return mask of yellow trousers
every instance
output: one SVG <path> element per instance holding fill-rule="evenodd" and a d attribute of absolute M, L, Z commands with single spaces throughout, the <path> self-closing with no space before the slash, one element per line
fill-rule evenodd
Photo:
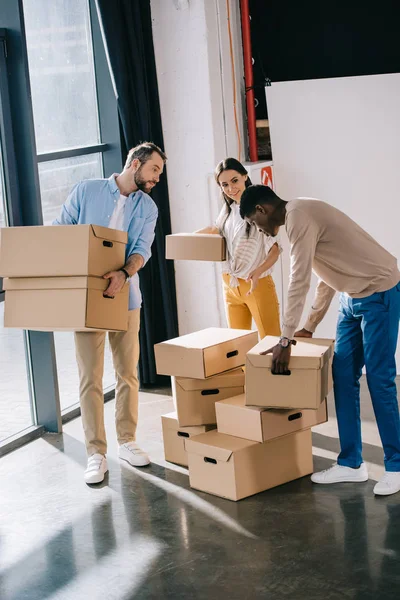
<path fill-rule="evenodd" d="M 230 328 L 249 330 L 252 328 L 252 319 L 255 322 L 261 339 L 268 335 L 279 336 L 281 333 L 279 311 L 279 304 L 273 279 L 269 276 L 259 279 L 258 285 L 254 291 L 248 297 L 247 294 L 251 287 L 251 283 L 243 279 L 238 279 L 240 285 L 235 288 L 230 287 L 230 274 L 223 274 L 223 286 L 227 320 Z"/>

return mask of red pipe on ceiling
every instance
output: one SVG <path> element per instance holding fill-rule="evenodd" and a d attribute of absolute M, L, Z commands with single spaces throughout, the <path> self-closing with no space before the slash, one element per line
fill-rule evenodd
<path fill-rule="evenodd" d="M 249 143 L 249 149 L 250 161 L 254 162 L 258 160 L 257 138 L 254 86 L 254 81 L 252 61 L 252 54 L 249 5 L 249 0 L 240 0 L 242 37 L 243 45 L 244 69 L 246 96 L 247 116 Z"/>

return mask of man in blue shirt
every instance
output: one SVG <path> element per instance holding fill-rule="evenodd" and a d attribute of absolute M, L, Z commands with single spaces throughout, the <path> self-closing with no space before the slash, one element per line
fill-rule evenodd
<path fill-rule="evenodd" d="M 150 461 L 146 453 L 141 450 L 135 441 L 138 413 L 138 399 L 139 383 L 137 373 L 139 354 L 139 337 L 141 297 L 138 273 L 150 257 L 158 213 L 157 207 L 148 194 L 157 183 L 163 171 L 167 157 L 160 148 L 148 141 L 130 150 L 123 172 L 106 179 L 84 180 L 74 187 L 62 208 L 61 217 L 53 224 L 60 225 L 92 224 L 127 231 L 128 237 L 125 265 L 119 270 L 103 275 L 109 282 L 105 295 L 114 296 L 121 291 L 128 278 L 130 287 L 128 328 L 127 332 L 108 332 L 116 375 L 116 426 L 119 449 L 119 457 L 134 466 L 146 466 Z M 85 481 L 89 484 L 102 482 L 108 469 L 106 458 L 107 445 L 104 421 L 103 377 L 105 336 L 104 332 L 80 332 L 75 334 L 76 351 L 80 380 L 80 402 L 88 459 Z"/>

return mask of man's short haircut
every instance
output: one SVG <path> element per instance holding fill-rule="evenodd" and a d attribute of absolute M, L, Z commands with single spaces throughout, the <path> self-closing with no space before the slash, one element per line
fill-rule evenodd
<path fill-rule="evenodd" d="M 276 205 L 281 200 L 270 187 L 263 185 L 252 185 L 245 189 L 242 195 L 240 205 L 240 214 L 243 220 L 254 213 L 257 205 L 261 205 L 265 204 Z"/>
<path fill-rule="evenodd" d="M 155 151 L 161 158 L 165 164 L 167 160 L 167 156 L 158 146 L 151 142 L 143 142 L 135 147 L 129 150 L 129 151 L 125 165 L 125 169 L 129 168 L 134 160 L 137 159 L 144 165 L 151 157 Z"/>

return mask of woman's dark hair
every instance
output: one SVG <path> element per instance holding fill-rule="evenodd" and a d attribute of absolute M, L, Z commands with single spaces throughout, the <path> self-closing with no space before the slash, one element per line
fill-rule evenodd
<path fill-rule="evenodd" d="M 216 168 L 214 173 L 216 184 L 220 187 L 219 178 L 222 172 L 229 170 L 233 170 L 237 172 L 242 175 L 249 175 L 246 169 L 241 162 L 234 158 L 228 157 L 219 163 Z M 231 206 L 234 201 L 227 196 L 222 189 L 222 196 L 224 201 L 227 208 L 227 215 L 221 228 L 222 230 L 228 218 L 231 211 Z M 249 176 L 245 182 L 245 187 L 247 188 L 252 185 L 252 183 Z M 246 228 L 246 232 L 248 236 L 252 225 L 247 223 Z"/>

